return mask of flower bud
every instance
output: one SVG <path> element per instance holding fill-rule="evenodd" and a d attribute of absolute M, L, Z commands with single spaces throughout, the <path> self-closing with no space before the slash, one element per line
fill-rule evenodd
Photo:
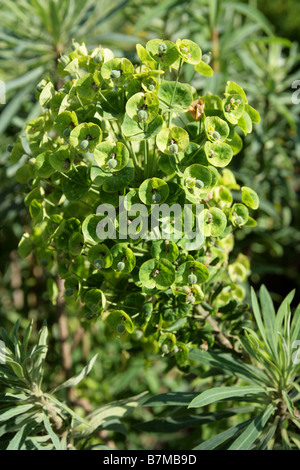
<path fill-rule="evenodd" d="M 102 62 L 103 61 L 103 57 L 101 53 L 99 51 L 93 58 L 94 62 L 98 64 Z"/>
<path fill-rule="evenodd" d="M 69 64 L 70 60 L 69 56 L 66 55 L 62 55 L 59 60 L 60 60 L 60 62 L 64 67 Z"/>
<path fill-rule="evenodd" d="M 39 93 L 44 89 L 45 85 L 44 83 L 39 83 L 38 85 L 37 83 L 36 89 Z"/>

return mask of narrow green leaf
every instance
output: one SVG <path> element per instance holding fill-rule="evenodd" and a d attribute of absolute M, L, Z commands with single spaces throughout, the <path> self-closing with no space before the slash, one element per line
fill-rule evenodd
<path fill-rule="evenodd" d="M 7 410 L 8 411 L 0 411 L 0 422 L 6 421 L 14 417 L 24 413 L 34 407 L 34 405 L 32 404 L 25 404 L 27 405 L 22 405 L 16 406 Z"/>
<path fill-rule="evenodd" d="M 247 426 L 248 426 L 251 421 L 252 420 L 247 421 L 239 424 L 221 433 L 202 443 L 195 447 L 193 450 L 211 450 L 215 449 L 233 437 L 238 434 Z"/>
<path fill-rule="evenodd" d="M 150 398 L 145 402 L 144 402 L 143 406 L 151 407 L 158 406 L 188 406 L 192 399 L 193 399 L 199 394 L 190 392 L 168 392 L 161 394 L 157 395 Z"/>
<path fill-rule="evenodd" d="M 270 295 L 268 291 L 263 284 L 260 289 L 260 300 L 262 313 L 266 335 L 267 340 L 267 344 L 269 344 L 270 349 L 276 359 L 277 357 L 277 345 L 278 337 L 277 332 L 275 335 L 275 320 L 276 316 L 274 307 L 273 302 Z"/>
<path fill-rule="evenodd" d="M 205 391 L 192 400 L 188 407 L 189 408 L 195 408 L 205 406 L 218 401 L 223 400 L 229 399 L 234 400 L 240 398 L 251 398 L 256 399 L 256 395 L 261 393 L 265 393 L 265 389 L 261 387 L 256 386 L 242 387 L 232 386 L 234 387 L 219 387 L 210 389 Z"/>
<path fill-rule="evenodd" d="M 264 339 L 265 343 L 267 342 L 265 330 L 262 320 L 262 318 L 259 305 L 258 302 L 254 289 L 251 286 L 251 297 L 252 307 L 255 319 L 260 332 L 263 339 Z"/>
<path fill-rule="evenodd" d="M 191 360 L 206 364 L 210 366 L 218 369 L 224 373 L 244 379 L 248 382 L 260 385 L 262 380 L 265 381 L 267 376 L 263 371 L 255 367 L 240 360 L 233 355 L 229 353 L 225 353 L 219 351 L 214 352 L 204 351 L 192 349 L 189 356 Z"/>
<path fill-rule="evenodd" d="M 29 435 L 33 428 L 33 424 L 31 423 L 27 423 L 27 424 L 21 427 L 21 428 L 15 435 L 10 442 L 6 450 L 20 450 L 25 441 L 27 436 Z"/>
<path fill-rule="evenodd" d="M 81 372 L 76 375 L 54 389 L 51 393 L 55 393 L 59 390 L 70 387 L 73 387 L 79 384 L 90 372 L 97 358 L 98 354 L 96 354 L 88 363 L 82 370 Z"/>
<path fill-rule="evenodd" d="M 260 435 L 263 429 L 276 407 L 276 404 L 273 403 L 268 405 L 268 407 L 255 418 L 251 422 L 245 430 L 231 445 L 228 450 L 248 450 Z"/>
<path fill-rule="evenodd" d="M 58 437 L 52 429 L 49 419 L 47 415 L 44 410 L 44 415 L 43 419 L 45 427 L 56 450 L 60 450 L 60 441 Z"/>

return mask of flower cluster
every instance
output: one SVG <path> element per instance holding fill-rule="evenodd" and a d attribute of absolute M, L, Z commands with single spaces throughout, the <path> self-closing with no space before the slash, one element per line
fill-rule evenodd
<path fill-rule="evenodd" d="M 26 137 L 19 138 L 11 153 L 11 163 L 21 162 L 15 178 L 29 187 L 25 200 L 33 220 L 32 232 L 24 234 L 19 245 L 20 255 L 27 256 L 34 251 L 49 274 L 48 284 L 50 296 L 55 298 L 57 273 L 64 279 L 66 300 L 72 302 L 71 298 L 81 301 L 84 321 L 96 321 L 100 317 L 115 335 L 129 335 L 153 349 L 173 354 L 180 366 L 184 366 L 187 356 L 187 344 L 191 341 L 213 343 L 213 336 L 205 324 L 199 329 L 201 311 L 237 313 L 244 296 L 243 284 L 249 272 L 249 260 L 241 254 L 229 264 L 229 254 L 233 247 L 235 230 L 256 225 L 249 212 L 258 208 L 258 195 L 249 187 L 239 187 L 232 172 L 225 168 L 242 148 L 241 134 L 251 133 L 253 123 L 259 122 L 259 114 L 249 105 L 244 89 L 232 81 L 227 82 L 223 98 L 213 94 L 201 95 L 189 84 L 180 82 L 182 67 L 191 67 L 196 72 L 210 77 L 213 73 L 198 45 L 188 40 L 167 41 L 153 38 L 145 46 L 137 45 L 138 65 L 125 58 L 115 58 L 111 50 L 99 47 L 89 53 L 84 44 L 73 43 L 73 52 L 60 58 L 58 68 L 61 79 L 61 88 L 56 90 L 52 82 L 45 79 L 37 87 L 37 97 L 43 109 L 42 114 L 26 125 Z M 155 204 L 179 205 L 183 209 L 189 203 L 192 225 L 197 223 L 195 206 L 203 204 L 201 228 L 193 243 L 184 235 L 179 237 L 170 213 L 169 221 L 174 228 L 167 240 L 160 233 L 154 238 L 137 237 L 124 239 L 122 225 L 116 216 L 116 239 L 99 239 L 97 227 L 108 218 L 97 211 L 98 205 L 108 203 L 114 206 L 118 215 L 120 195 L 124 197 L 128 216 L 127 225 L 138 227 L 134 204 L 145 204 L 149 220 Z M 159 220 L 161 230 L 168 221 L 162 216 Z"/>

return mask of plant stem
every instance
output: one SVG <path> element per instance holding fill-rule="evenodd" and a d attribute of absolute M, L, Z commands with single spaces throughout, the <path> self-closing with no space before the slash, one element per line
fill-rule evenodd
<path fill-rule="evenodd" d="M 138 163 L 137 158 L 132 146 L 131 142 L 128 143 L 123 135 L 121 127 L 118 121 L 117 120 L 117 124 L 121 139 L 129 152 L 131 154 L 135 169 L 138 176 L 140 175 L 141 170 Z M 110 124 L 113 130 L 113 128 L 111 124 L 111 122 Z"/>
<path fill-rule="evenodd" d="M 144 177 L 147 178 L 148 178 L 149 174 L 149 164 L 148 147 L 148 143 L 146 139 L 142 142 L 144 142 Z M 145 122 L 144 127 L 144 132 L 145 134 L 147 129 L 147 125 Z"/>
<path fill-rule="evenodd" d="M 170 105 L 170 110 L 169 114 L 168 127 L 170 127 L 172 118 L 172 110 L 171 110 L 174 98 L 178 83 L 181 70 L 183 61 L 181 57 L 180 60 L 177 75 L 175 84 L 171 100 Z"/>

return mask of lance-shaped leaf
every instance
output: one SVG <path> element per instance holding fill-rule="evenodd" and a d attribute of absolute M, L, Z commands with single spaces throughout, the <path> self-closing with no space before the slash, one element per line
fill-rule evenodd
<path fill-rule="evenodd" d="M 64 383 L 55 388 L 51 393 L 54 393 L 62 389 L 67 388 L 74 387 L 80 383 L 90 372 L 91 371 L 96 360 L 98 356 L 96 353 L 84 368 L 78 374 L 64 382 Z"/>
<path fill-rule="evenodd" d="M 208 405 L 219 401 L 226 400 L 237 400 L 241 399 L 243 402 L 243 398 L 253 400 L 255 402 L 258 396 L 267 392 L 264 388 L 256 386 L 244 386 L 242 387 L 234 386 L 232 387 L 218 387 L 207 390 L 196 397 L 189 404 L 188 408 L 196 408 Z"/>
<path fill-rule="evenodd" d="M 248 426 L 242 433 L 230 446 L 227 450 L 248 450 L 256 440 L 261 434 L 266 424 L 273 413 L 277 404 L 272 403 L 268 405 L 266 409 L 259 414 L 256 418 L 254 418 Z"/>

